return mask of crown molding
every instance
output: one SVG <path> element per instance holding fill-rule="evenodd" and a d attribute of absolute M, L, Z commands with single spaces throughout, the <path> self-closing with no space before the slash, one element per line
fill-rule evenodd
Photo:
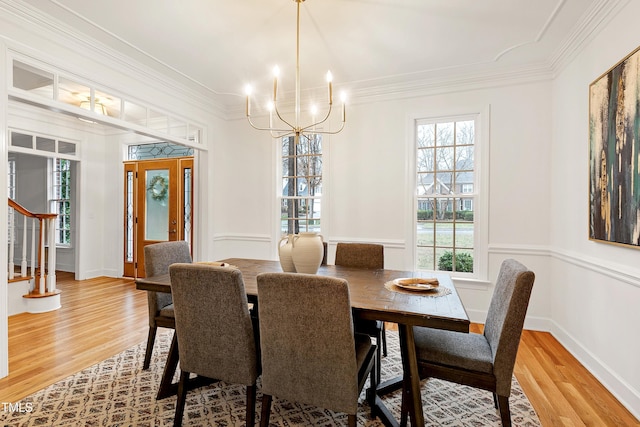
<path fill-rule="evenodd" d="M 174 70 L 177 78 L 171 78 L 136 60 L 119 51 L 88 37 L 73 27 L 50 16 L 24 3 L 13 0 L 0 0 L 0 8 L 5 18 L 10 18 L 17 25 L 69 49 L 80 52 L 97 63 L 143 81 L 149 82 L 156 87 L 160 87 L 166 92 L 197 108 L 205 108 L 220 117 L 225 117 L 226 106 L 217 100 L 214 92 L 201 84 Z M 15 45 L 24 47 L 33 53 L 34 48 L 26 45 L 18 40 L 11 40 Z M 37 52 L 36 58 L 41 59 L 45 52 Z M 66 70 L 64 64 L 55 66 Z M 119 88 L 119 92 L 126 92 L 126 89 Z M 78 75 L 77 70 L 68 70 Z M 160 62 L 147 55 L 154 62 Z M 160 63 L 164 67 L 169 67 L 165 64 Z"/>
<path fill-rule="evenodd" d="M 561 44 L 548 61 L 515 68 L 499 65 L 496 61 L 449 69 L 431 70 L 419 73 L 397 75 L 385 78 L 343 83 L 339 89 L 349 90 L 349 104 L 357 104 L 465 91 L 551 80 L 570 63 L 591 38 L 630 0 L 600 0 L 593 3 L 567 39 Z M 85 52 L 94 60 L 150 82 L 196 107 L 205 108 L 219 118 L 229 120 L 244 117 L 244 97 L 220 94 L 180 72 L 163 62 L 114 37 L 125 46 L 142 54 L 152 62 L 166 68 L 176 75 L 175 79 L 162 74 L 122 53 L 87 37 L 76 29 L 28 5 L 15 0 L 0 0 L 0 7 L 18 20 L 18 25 L 35 25 L 38 33 L 45 31 L 47 36 L 64 45 Z M 91 25 L 102 31 L 107 31 L 87 21 Z"/>
<path fill-rule="evenodd" d="M 419 77 L 415 75 L 410 78 L 399 76 L 379 80 L 373 85 L 347 83 L 336 87 L 337 92 L 344 89 L 349 93 L 348 99 L 348 105 L 355 105 L 444 94 L 515 85 L 552 80 L 552 71 L 547 64 L 535 64 L 525 67 L 487 67 L 483 63 L 483 67 L 460 69 L 452 69 L 421 73 Z M 243 119 L 245 115 L 244 98 L 239 98 L 237 103 L 227 105 L 227 119 Z M 283 108 L 293 108 L 293 101 L 289 104 L 282 103 Z M 314 93 L 313 88 L 302 93 Z M 284 98 L 292 99 L 294 95 L 290 94 Z"/>
<path fill-rule="evenodd" d="M 550 58 L 549 65 L 553 72 L 554 77 L 558 75 L 576 56 L 586 45 L 589 41 L 593 39 L 604 26 L 608 22 L 631 0 L 601 0 L 593 3 L 590 8 L 586 11 L 581 20 L 572 32 L 558 48 Z"/>
<path fill-rule="evenodd" d="M 398 75 L 386 78 L 359 82 L 347 82 L 335 88 L 349 90 L 349 104 L 355 105 L 373 102 L 403 99 L 474 90 L 552 80 L 584 47 L 601 29 L 613 17 L 631 0 L 599 0 L 592 5 L 567 39 L 561 44 L 548 61 L 518 67 L 500 66 L 496 61 L 488 63 L 474 64 L 464 67 L 426 71 L 421 73 Z M 244 104 L 239 99 L 237 103 L 227 103 L 227 118 L 244 118 Z"/>

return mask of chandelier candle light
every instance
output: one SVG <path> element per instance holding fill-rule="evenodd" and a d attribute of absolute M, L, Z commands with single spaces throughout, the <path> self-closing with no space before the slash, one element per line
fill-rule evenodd
<path fill-rule="evenodd" d="M 251 95 L 252 89 L 249 84 L 246 89 L 246 116 L 250 125 L 257 130 L 264 130 L 269 131 L 274 138 L 279 138 L 294 135 L 296 145 L 299 141 L 300 136 L 306 133 L 321 134 L 336 134 L 343 130 L 346 118 L 345 105 L 345 94 L 341 94 L 342 107 L 341 118 L 341 127 L 334 131 L 329 131 L 317 130 L 315 127 L 327 121 L 331 114 L 333 105 L 333 98 L 332 75 L 330 71 L 327 72 L 326 78 L 328 86 L 328 110 L 325 117 L 318 121 L 314 121 L 317 109 L 314 105 L 311 109 L 311 115 L 312 119 L 310 124 L 302 126 L 300 122 L 300 106 L 301 102 L 300 81 L 300 4 L 306 0 L 293 0 L 297 5 L 296 50 L 295 95 L 295 114 L 293 124 L 282 117 L 278 107 L 278 79 L 280 71 L 278 67 L 274 67 L 273 94 L 272 98 L 268 105 L 269 115 L 269 127 L 264 127 L 256 126 L 251 119 Z M 278 126 L 274 126 L 274 112 L 280 123 Z"/>

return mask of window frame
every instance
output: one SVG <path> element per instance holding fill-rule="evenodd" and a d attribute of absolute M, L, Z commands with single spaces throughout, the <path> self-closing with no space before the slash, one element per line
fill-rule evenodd
<path fill-rule="evenodd" d="M 474 180 L 473 184 L 474 204 L 474 241 L 473 246 L 474 268 L 473 273 L 451 272 L 452 278 L 457 282 L 481 283 L 486 284 L 488 280 L 488 201 L 489 194 L 488 179 L 489 131 L 490 116 L 490 106 L 486 105 L 478 107 L 463 106 L 450 108 L 446 111 L 430 111 L 409 115 L 407 122 L 409 140 L 408 145 L 409 167 L 409 190 L 407 208 L 413 219 L 408 221 L 407 234 L 407 241 L 412 243 L 409 252 L 411 269 L 417 270 L 418 251 L 417 230 L 418 221 L 417 216 L 418 207 L 417 184 L 417 128 L 418 122 L 441 122 L 467 120 L 474 120 L 475 125 L 474 138 Z M 470 194 L 461 192 L 460 196 Z"/>
<path fill-rule="evenodd" d="M 277 198 L 277 231 L 278 235 L 283 236 L 288 234 L 297 234 L 300 232 L 315 232 L 322 235 L 325 224 L 325 220 L 326 214 L 323 218 L 323 212 L 326 212 L 325 199 L 324 195 L 326 187 L 326 172 L 327 162 L 326 149 L 328 140 L 327 136 L 321 133 L 315 133 L 315 137 L 320 139 L 320 151 L 312 153 L 296 153 L 292 156 L 284 154 L 284 148 L 285 140 L 289 140 L 288 144 L 293 143 L 295 139 L 294 136 L 288 136 L 276 138 L 277 144 L 277 161 L 278 169 L 276 174 L 278 182 L 277 189 L 278 193 Z M 298 229 L 294 229 L 293 233 L 289 233 L 283 230 L 283 219 L 282 212 L 283 206 L 285 200 L 294 200 L 304 202 L 311 200 L 318 201 L 320 206 L 320 216 L 316 217 L 312 216 L 309 217 L 308 212 L 303 216 L 296 216 L 293 220 L 298 222 Z M 320 179 L 320 186 L 321 190 L 320 194 L 308 195 L 284 195 L 287 180 L 292 177 L 299 178 L 307 178 L 312 177 Z M 286 157 L 291 157 L 297 167 L 299 158 L 304 158 L 319 157 L 320 163 L 320 175 L 307 175 L 298 173 L 285 176 L 283 165 Z M 317 227 L 309 228 L 309 220 L 318 221 Z M 299 224 L 304 220 L 306 224 L 304 228 Z M 300 139 L 307 138 L 301 134 Z"/>
<path fill-rule="evenodd" d="M 15 200 L 16 196 L 16 162 L 15 157 L 9 154 L 8 158 L 7 169 L 7 186 L 8 184 L 7 192 L 8 198 Z"/>
<path fill-rule="evenodd" d="M 65 248 L 71 248 L 73 240 L 72 231 L 72 219 L 73 214 L 72 199 L 72 190 L 73 186 L 72 179 L 72 165 L 71 160 L 60 158 L 48 158 L 48 182 L 48 202 L 50 211 L 58 215 L 55 222 L 56 247 Z M 62 162 L 67 162 L 67 166 L 66 170 L 69 176 L 68 181 L 67 198 L 62 197 L 56 198 L 56 187 L 60 187 L 59 195 L 63 196 L 62 185 L 62 178 L 58 179 L 57 175 L 64 172 L 57 167 Z M 68 214 L 60 213 L 59 207 L 61 202 L 68 204 Z M 68 241 L 62 242 L 59 241 L 61 231 L 68 232 Z M 68 227 L 60 227 L 61 224 L 68 224 Z M 68 217 L 68 221 L 64 220 Z"/>

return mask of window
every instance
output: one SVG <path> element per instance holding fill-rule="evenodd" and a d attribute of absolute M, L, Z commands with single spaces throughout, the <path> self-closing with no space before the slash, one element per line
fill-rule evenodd
<path fill-rule="evenodd" d="M 318 134 L 302 135 L 296 145 L 294 136 L 282 138 L 282 191 L 280 223 L 282 234 L 295 234 L 307 231 L 320 232 L 322 184 L 322 135 Z"/>
<path fill-rule="evenodd" d="M 66 158 L 78 158 L 78 143 L 60 140 L 53 137 L 33 135 L 12 130 L 10 133 L 10 139 L 11 149 L 16 152 L 31 153 L 38 155 L 59 155 Z"/>
<path fill-rule="evenodd" d="M 416 269 L 452 271 L 466 273 L 474 273 L 474 237 L 475 233 L 474 208 L 477 195 L 475 191 L 475 119 L 468 117 L 445 120 L 416 120 L 416 204 Z"/>
<path fill-rule="evenodd" d="M 15 159 L 10 157 L 8 160 L 8 165 L 7 169 L 8 173 L 7 181 L 8 185 L 7 193 L 9 198 L 15 200 L 16 196 L 15 192 L 16 188 L 16 163 Z"/>
<path fill-rule="evenodd" d="M 56 221 L 56 245 L 65 246 L 71 246 L 71 171 L 70 169 L 71 161 L 64 159 L 50 159 L 50 206 L 51 212 L 58 214 Z"/>
<path fill-rule="evenodd" d="M 154 143 L 137 145 L 132 145 L 128 146 L 128 160 L 143 160 L 161 158 L 168 158 L 188 156 L 194 156 L 194 149 L 192 148 L 179 145 L 168 142 L 158 142 Z"/>
<path fill-rule="evenodd" d="M 204 129 L 174 114 L 158 111 L 143 103 L 115 94 L 111 90 L 105 91 L 83 79 L 68 76 L 65 70 L 53 68 L 48 64 L 16 53 L 12 53 L 11 79 L 12 83 L 8 89 L 12 98 L 51 109 L 61 106 L 63 111 L 77 116 L 88 123 L 95 123 L 94 118 L 102 118 L 123 128 L 138 127 L 146 128 L 143 134 L 166 138 L 177 143 L 202 144 Z"/>
<path fill-rule="evenodd" d="M 7 193 L 9 199 L 15 200 L 16 178 L 16 163 L 15 159 L 10 157 L 8 160 L 7 174 L 8 173 L 7 180 L 8 186 Z M 12 238 L 13 229 L 12 224 L 14 224 L 14 212 L 13 208 L 8 208 L 8 242 L 11 242 L 13 237 Z"/>

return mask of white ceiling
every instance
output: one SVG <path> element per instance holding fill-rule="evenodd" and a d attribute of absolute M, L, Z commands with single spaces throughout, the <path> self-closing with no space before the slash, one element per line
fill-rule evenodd
<path fill-rule="evenodd" d="M 301 88 L 324 88 L 325 71 L 332 70 L 335 89 L 358 90 L 416 80 L 439 79 L 471 72 L 484 73 L 522 69 L 551 69 L 563 50 L 596 11 L 602 11 L 615 0 L 306 0 L 301 5 Z M 273 65 L 279 64 L 285 90 L 293 90 L 295 67 L 295 40 L 296 2 L 291 0 L 122 0 L 97 1 L 76 0 L 25 0 L 25 2 L 84 33 L 172 77 L 184 81 L 202 91 L 208 91 L 239 103 L 246 84 L 251 83 L 268 93 Z"/>

